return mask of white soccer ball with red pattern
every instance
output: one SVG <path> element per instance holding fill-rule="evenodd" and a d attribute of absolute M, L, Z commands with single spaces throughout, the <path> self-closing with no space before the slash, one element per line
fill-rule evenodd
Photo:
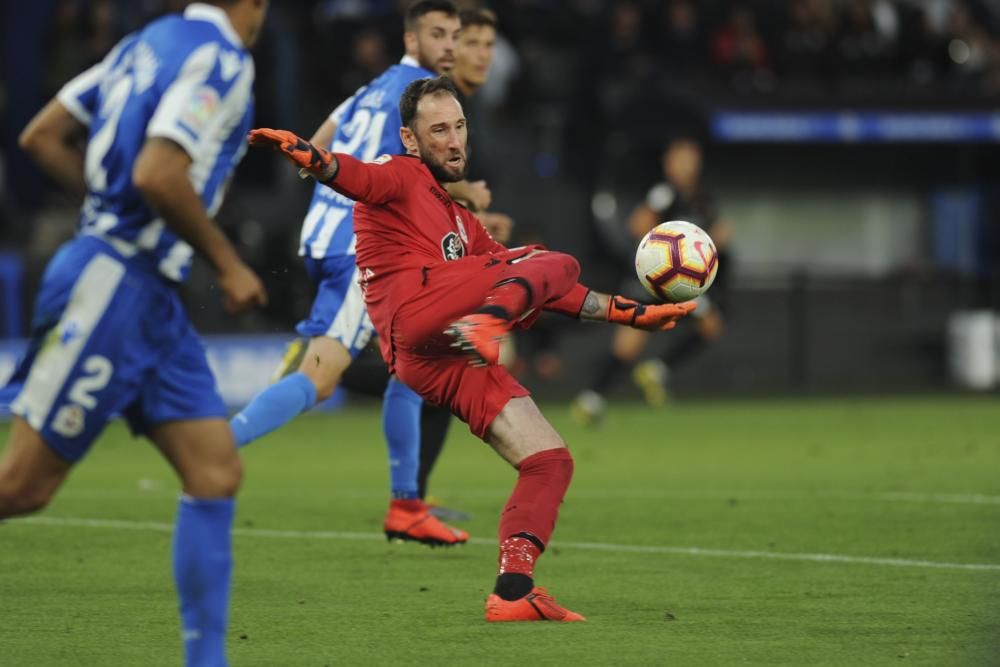
<path fill-rule="evenodd" d="M 691 223 L 683 221 L 669 221 L 658 225 L 648 232 L 639 244 L 636 254 L 635 265 L 638 278 L 648 292 L 660 301 L 677 303 L 692 300 L 705 293 L 713 283 L 718 269 L 718 254 L 714 243 L 705 231 Z"/>

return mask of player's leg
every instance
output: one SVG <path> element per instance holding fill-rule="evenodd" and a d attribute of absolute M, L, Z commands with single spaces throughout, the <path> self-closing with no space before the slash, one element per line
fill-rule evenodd
<path fill-rule="evenodd" d="M 340 379 L 339 386 L 349 391 L 372 397 L 382 397 L 387 389 L 390 376 L 387 365 L 382 358 L 377 343 L 371 344 L 355 358 L 344 372 Z"/>
<path fill-rule="evenodd" d="M 572 476 L 573 461 L 562 439 L 540 413 L 526 390 L 504 368 L 496 366 L 470 367 L 462 356 L 423 354 L 405 346 L 397 346 L 396 369 L 401 379 L 420 393 L 426 400 L 449 407 L 453 413 L 467 423 L 474 434 L 488 442 L 501 456 L 518 470 L 518 481 L 501 517 L 499 533 L 500 549 L 500 569 L 494 594 L 490 596 L 487 609 L 487 620 L 583 620 L 579 616 L 561 608 L 543 591 L 533 586 L 533 563 L 544 549 L 553 530 L 558 509 Z M 440 318 L 449 316 L 446 308 L 438 314 L 415 311 L 415 317 Z"/>
<path fill-rule="evenodd" d="M 671 337 L 670 345 L 660 357 L 641 362 L 633 370 L 633 380 L 643 392 L 648 403 L 655 407 L 664 405 L 669 395 L 669 385 L 672 372 L 679 366 L 689 362 L 723 336 L 725 326 L 721 309 L 705 295 L 698 299 L 698 308 L 684 327 L 679 328 L 676 336 Z"/>
<path fill-rule="evenodd" d="M 7 518 L 40 510 L 47 505 L 70 471 L 71 463 L 57 456 L 45 443 L 39 433 L 29 426 L 24 419 L 15 416 L 7 445 L 0 459 L 0 518 Z"/>
<path fill-rule="evenodd" d="M 390 381 L 383 400 L 383 428 L 387 443 L 390 468 L 391 495 L 390 506 L 384 522 L 384 531 L 389 540 L 415 541 L 434 546 L 449 546 L 465 543 L 468 539 L 468 532 L 447 525 L 430 513 L 430 509 L 419 496 L 417 475 L 419 462 L 420 432 L 420 423 L 423 400 L 416 392 L 394 377 Z"/>
<path fill-rule="evenodd" d="M 599 423 L 606 410 L 606 396 L 625 372 L 631 369 L 645 348 L 649 337 L 649 332 L 625 327 L 615 327 L 611 347 L 597 365 L 594 378 L 588 388 L 576 396 L 571 404 L 571 414 L 580 424 L 589 425 Z"/>
<path fill-rule="evenodd" d="M 420 434 L 420 446 L 419 463 L 417 479 L 419 497 L 425 499 L 427 495 L 429 477 L 438 459 L 443 448 L 452 419 L 452 413 L 444 407 L 424 403 L 421 413 Z"/>
<path fill-rule="evenodd" d="M 186 665 L 225 665 L 225 638 L 232 568 L 231 529 L 235 507 L 235 495 L 242 479 L 242 468 L 232 432 L 226 419 L 227 411 L 218 393 L 203 347 L 193 329 L 187 325 L 159 355 L 155 369 L 144 377 L 138 398 L 124 412 L 134 432 L 147 434 L 176 472 L 181 482 L 182 492 L 178 505 L 173 544 L 173 569 L 180 607 Z M 175 319 L 185 318 L 182 311 Z"/>
<path fill-rule="evenodd" d="M 317 282 L 317 293 L 310 315 L 297 326 L 298 333 L 310 340 L 294 370 L 260 392 L 230 422 L 238 446 L 242 447 L 285 424 L 331 395 L 351 361 L 368 343 L 373 331 L 357 281 L 357 271 L 352 257 L 337 257 L 318 262 L 308 262 L 307 266 Z M 295 354 L 285 358 L 294 361 Z"/>
<path fill-rule="evenodd" d="M 580 272 L 579 264 L 572 256 L 561 253 L 544 251 L 528 251 L 520 257 L 512 252 L 510 258 L 497 257 L 493 260 L 497 263 L 489 274 L 494 281 L 487 291 L 483 303 L 473 312 L 452 323 L 447 333 L 455 339 L 455 346 L 460 348 L 478 365 L 492 365 L 499 362 L 501 340 L 517 320 L 569 292 L 577 283 Z"/>
<path fill-rule="evenodd" d="M 518 481 L 501 515 L 498 536 L 500 545 L 499 569 L 494 592 L 487 601 L 486 614 L 487 621 L 526 621 L 535 620 L 582 621 L 583 617 L 558 605 L 545 591 L 534 586 L 534 565 L 547 545 L 555 526 L 558 510 L 572 477 L 573 460 L 562 439 L 540 412 L 531 397 L 513 397 L 490 424 L 486 434 L 486 441 L 506 460 L 518 470 Z"/>
<path fill-rule="evenodd" d="M 27 352 L 2 392 L 14 398 L 10 408 L 15 416 L 6 448 L 0 458 L 0 518 L 37 511 L 47 504 L 67 476 L 73 464 L 84 456 L 110 417 L 135 394 L 127 379 L 133 370 L 128 360 L 141 360 L 145 355 L 133 353 L 134 340 L 141 337 L 141 327 L 133 326 L 142 316 L 144 307 L 156 302 L 156 295 L 144 294 L 141 277 L 126 278 L 128 270 L 119 257 L 98 240 L 83 238 L 64 244 L 48 264 L 34 305 L 31 340 Z"/>
<path fill-rule="evenodd" d="M 277 429 L 332 395 L 342 374 L 351 362 L 351 354 L 339 341 L 325 337 L 315 337 L 305 346 L 296 371 L 287 374 L 257 394 L 246 407 L 232 418 L 231 427 L 238 446 L 242 447 Z"/>
<path fill-rule="evenodd" d="M 340 385 L 349 390 L 372 396 L 383 396 L 383 428 L 389 453 L 391 502 L 383 527 L 391 539 L 415 539 L 426 542 L 428 537 L 434 537 L 433 544 L 453 544 L 467 536 L 440 522 L 426 522 L 428 509 L 437 519 L 444 520 L 456 517 L 443 516 L 434 508 L 424 503 L 413 503 L 413 499 L 423 501 L 422 480 L 416 461 L 418 455 L 422 465 L 425 446 L 438 453 L 446 433 L 451 414 L 446 409 L 425 404 L 419 396 L 393 379 L 391 387 L 387 366 L 380 356 L 369 349 L 355 359 L 342 376 Z M 409 531 L 411 526 L 420 526 L 419 530 Z M 416 484 L 417 494 L 413 496 L 412 489 Z M 420 423 L 414 427 L 414 418 Z M 459 519 L 471 517 L 462 514 Z"/>
<path fill-rule="evenodd" d="M 225 642 L 232 570 L 231 530 L 235 508 L 235 496 L 241 481 L 242 469 L 230 428 L 223 418 L 167 422 L 154 427 L 149 435 L 180 477 L 183 491 L 178 507 L 173 544 L 173 563 L 175 584 L 179 597 L 186 665 L 225 665 Z"/>

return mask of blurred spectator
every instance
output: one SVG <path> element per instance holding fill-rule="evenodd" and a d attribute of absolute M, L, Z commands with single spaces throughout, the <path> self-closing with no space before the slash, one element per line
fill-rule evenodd
<path fill-rule="evenodd" d="M 754 13 L 747 6 L 737 6 L 731 10 L 728 21 L 712 34 L 712 62 L 724 70 L 735 74 L 765 71 L 769 65 L 769 54 L 767 45 L 758 30 Z"/>
<path fill-rule="evenodd" d="M 628 328 L 616 329 L 610 349 L 595 359 L 589 384 L 574 400 L 571 406 L 573 417 L 583 425 L 594 425 L 602 419 L 607 407 L 606 397 L 626 371 L 631 370 L 634 382 L 639 386 L 651 406 L 662 407 L 666 404 L 671 368 L 691 360 L 695 354 L 720 338 L 724 330 L 723 307 L 727 294 L 729 267 L 728 248 L 731 234 L 728 223 L 721 218 L 712 197 L 702 181 L 703 153 L 699 141 L 688 137 L 677 137 L 665 146 L 660 159 L 662 172 L 660 180 L 649 189 L 644 201 L 634 208 L 622 233 L 629 235 L 632 248 L 660 222 L 683 219 L 704 228 L 715 242 L 719 253 L 719 267 L 711 293 L 697 298 L 698 308 L 670 337 L 671 346 L 660 357 L 636 364 L 650 338 L 649 332 Z M 620 294 L 643 303 L 654 302 L 633 273 L 630 263 L 622 263 Z"/>
<path fill-rule="evenodd" d="M 353 40 L 349 64 L 343 71 L 340 77 L 340 90 L 348 94 L 352 93 L 389 67 L 393 61 L 389 56 L 388 49 L 384 36 L 374 28 L 366 28 L 358 32 Z"/>
<path fill-rule="evenodd" d="M 849 0 L 843 14 L 837 36 L 837 47 L 839 59 L 839 69 L 842 73 L 850 75 L 871 74 L 884 74 L 893 54 L 898 28 L 898 17 L 892 4 L 884 0 L 873 2 L 866 0 Z"/>
<path fill-rule="evenodd" d="M 947 53 L 952 70 L 964 78 L 977 77 L 995 72 L 1000 62 L 1000 49 L 994 37 L 990 35 L 982 19 L 987 17 L 978 18 L 974 15 L 972 7 L 960 1 L 954 5 L 951 12 L 948 29 L 949 37 L 947 47 Z"/>
<path fill-rule="evenodd" d="M 702 67 L 707 63 L 707 51 L 704 41 L 701 18 L 695 3 L 690 0 L 673 0 L 668 3 L 660 21 L 661 28 L 660 33 L 655 41 L 658 45 L 658 54 L 661 62 L 668 72 L 689 73 Z"/>
<path fill-rule="evenodd" d="M 796 77 L 829 76 L 831 72 L 831 46 L 833 38 L 833 15 L 829 0 L 789 0 L 787 8 L 787 24 L 780 38 L 780 74 Z"/>

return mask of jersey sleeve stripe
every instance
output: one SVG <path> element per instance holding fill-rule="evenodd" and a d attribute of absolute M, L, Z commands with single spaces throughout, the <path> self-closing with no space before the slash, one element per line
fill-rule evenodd
<path fill-rule="evenodd" d="M 107 69 L 105 60 L 93 66 L 66 83 L 57 94 L 57 98 L 74 117 L 83 124 L 89 126 L 93 118 L 93 112 L 82 102 L 86 98 L 96 98 L 96 91 Z"/>

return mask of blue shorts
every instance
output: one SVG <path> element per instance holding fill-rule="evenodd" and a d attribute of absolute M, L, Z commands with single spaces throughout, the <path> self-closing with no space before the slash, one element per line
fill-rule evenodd
<path fill-rule="evenodd" d="M 93 237 L 80 237 L 64 245 L 47 266 L 36 301 L 29 349 L 6 387 L 18 392 L 10 410 L 25 419 L 59 456 L 73 463 L 83 457 L 109 420 L 120 413 L 125 416 L 134 433 L 146 433 L 154 426 L 169 421 L 227 417 L 227 412 L 219 394 L 202 345 L 187 318 L 175 287 L 157 274 L 122 257 L 105 242 Z"/>
<path fill-rule="evenodd" d="M 347 349 L 354 359 L 367 346 L 374 333 L 374 328 L 368 314 L 360 287 L 358 270 L 353 255 L 326 258 L 321 260 L 306 258 L 306 270 L 317 286 L 317 293 L 309 317 L 298 324 L 296 330 L 300 335 L 310 338 L 324 336 L 337 340 Z"/>

